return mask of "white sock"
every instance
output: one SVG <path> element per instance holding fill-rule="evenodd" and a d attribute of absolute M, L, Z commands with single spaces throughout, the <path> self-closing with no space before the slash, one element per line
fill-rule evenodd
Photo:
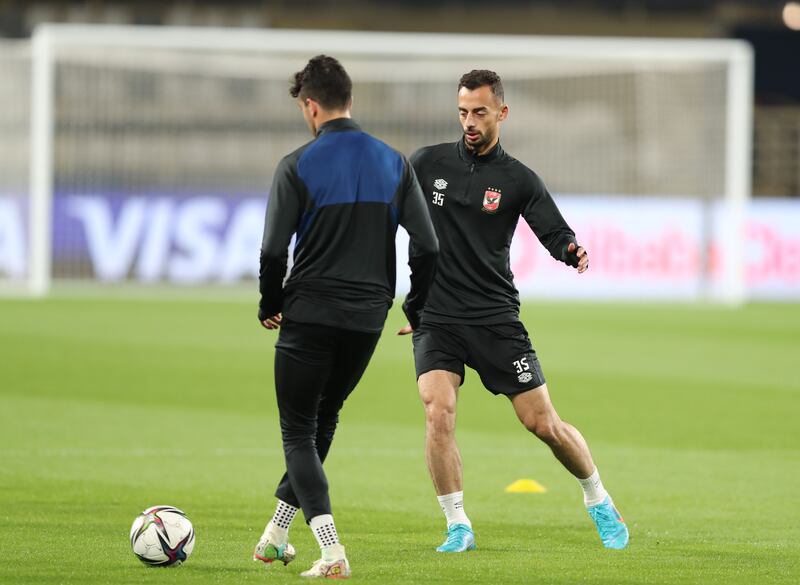
<path fill-rule="evenodd" d="M 344 546 L 339 541 L 338 535 L 334 523 L 333 516 L 329 514 L 314 516 L 308 523 L 321 549 L 322 559 L 327 562 L 331 562 L 345 558 Z"/>
<path fill-rule="evenodd" d="M 278 501 L 275 512 L 272 518 L 265 529 L 263 536 L 267 536 L 272 543 L 279 546 L 288 542 L 288 530 L 290 525 L 298 511 L 298 509 L 279 499 Z"/>
<path fill-rule="evenodd" d="M 464 511 L 464 502 L 463 491 L 459 491 L 448 494 L 438 496 L 437 498 L 444 514 L 445 514 L 448 527 L 454 524 L 464 524 L 471 528 L 471 523 Z"/>
<path fill-rule="evenodd" d="M 584 502 L 587 507 L 594 506 L 604 501 L 608 494 L 603 485 L 598 472 L 597 467 L 595 470 L 587 479 L 578 479 L 584 493 Z"/>

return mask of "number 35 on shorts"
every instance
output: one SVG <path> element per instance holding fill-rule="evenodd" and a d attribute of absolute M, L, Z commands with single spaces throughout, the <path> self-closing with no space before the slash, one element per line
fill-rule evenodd
<path fill-rule="evenodd" d="M 528 356 L 524 356 L 519 359 L 512 362 L 514 372 L 519 383 L 523 384 L 527 384 L 536 378 L 541 381 L 541 375 L 534 369 L 534 365 L 528 360 L 537 358 Z"/>
<path fill-rule="evenodd" d="M 516 373 L 519 374 L 530 370 L 530 365 L 529 365 L 527 356 L 515 361 L 514 360 L 513 365 L 516 370 Z"/>

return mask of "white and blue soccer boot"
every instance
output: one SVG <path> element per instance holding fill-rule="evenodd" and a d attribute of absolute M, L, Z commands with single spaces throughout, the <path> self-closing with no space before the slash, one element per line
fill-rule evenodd
<path fill-rule="evenodd" d="M 623 518 L 615 507 L 610 497 L 608 495 L 601 503 L 587 508 L 589 514 L 596 526 L 603 545 L 607 548 L 616 549 L 623 549 L 627 546 L 629 539 L 629 533 Z"/>
<path fill-rule="evenodd" d="M 450 552 L 455 553 L 460 552 L 464 552 L 476 549 L 474 534 L 473 530 L 468 526 L 464 524 L 454 524 L 448 527 L 447 538 L 443 544 L 436 549 L 439 552 Z"/>

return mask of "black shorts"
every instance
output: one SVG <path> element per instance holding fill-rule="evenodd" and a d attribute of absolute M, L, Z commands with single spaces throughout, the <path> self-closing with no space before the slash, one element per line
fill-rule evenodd
<path fill-rule="evenodd" d="M 414 356 L 417 378 L 431 370 L 443 370 L 459 374 L 463 385 L 466 365 L 477 371 L 484 386 L 494 394 L 511 395 L 541 386 L 545 381 L 540 365 L 525 328 L 520 321 L 488 325 L 474 325 L 427 323 L 423 322 L 413 335 Z"/>

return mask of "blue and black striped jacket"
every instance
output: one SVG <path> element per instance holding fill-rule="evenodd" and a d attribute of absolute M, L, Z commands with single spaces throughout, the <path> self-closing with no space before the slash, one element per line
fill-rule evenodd
<path fill-rule="evenodd" d="M 398 225 L 402 225 L 410 235 L 409 263 L 411 271 L 411 290 L 403 307 L 412 325 L 417 325 L 434 275 L 438 243 L 423 196 L 412 167 L 403 155 L 363 131 L 350 118 L 339 118 L 325 123 L 319 128 L 315 139 L 285 157 L 276 169 L 267 209 L 260 265 L 260 318 L 283 313 L 285 319 L 362 331 L 380 331 L 395 293 L 395 236 Z M 296 237 L 292 271 L 284 285 L 289 245 L 293 233 Z"/>

